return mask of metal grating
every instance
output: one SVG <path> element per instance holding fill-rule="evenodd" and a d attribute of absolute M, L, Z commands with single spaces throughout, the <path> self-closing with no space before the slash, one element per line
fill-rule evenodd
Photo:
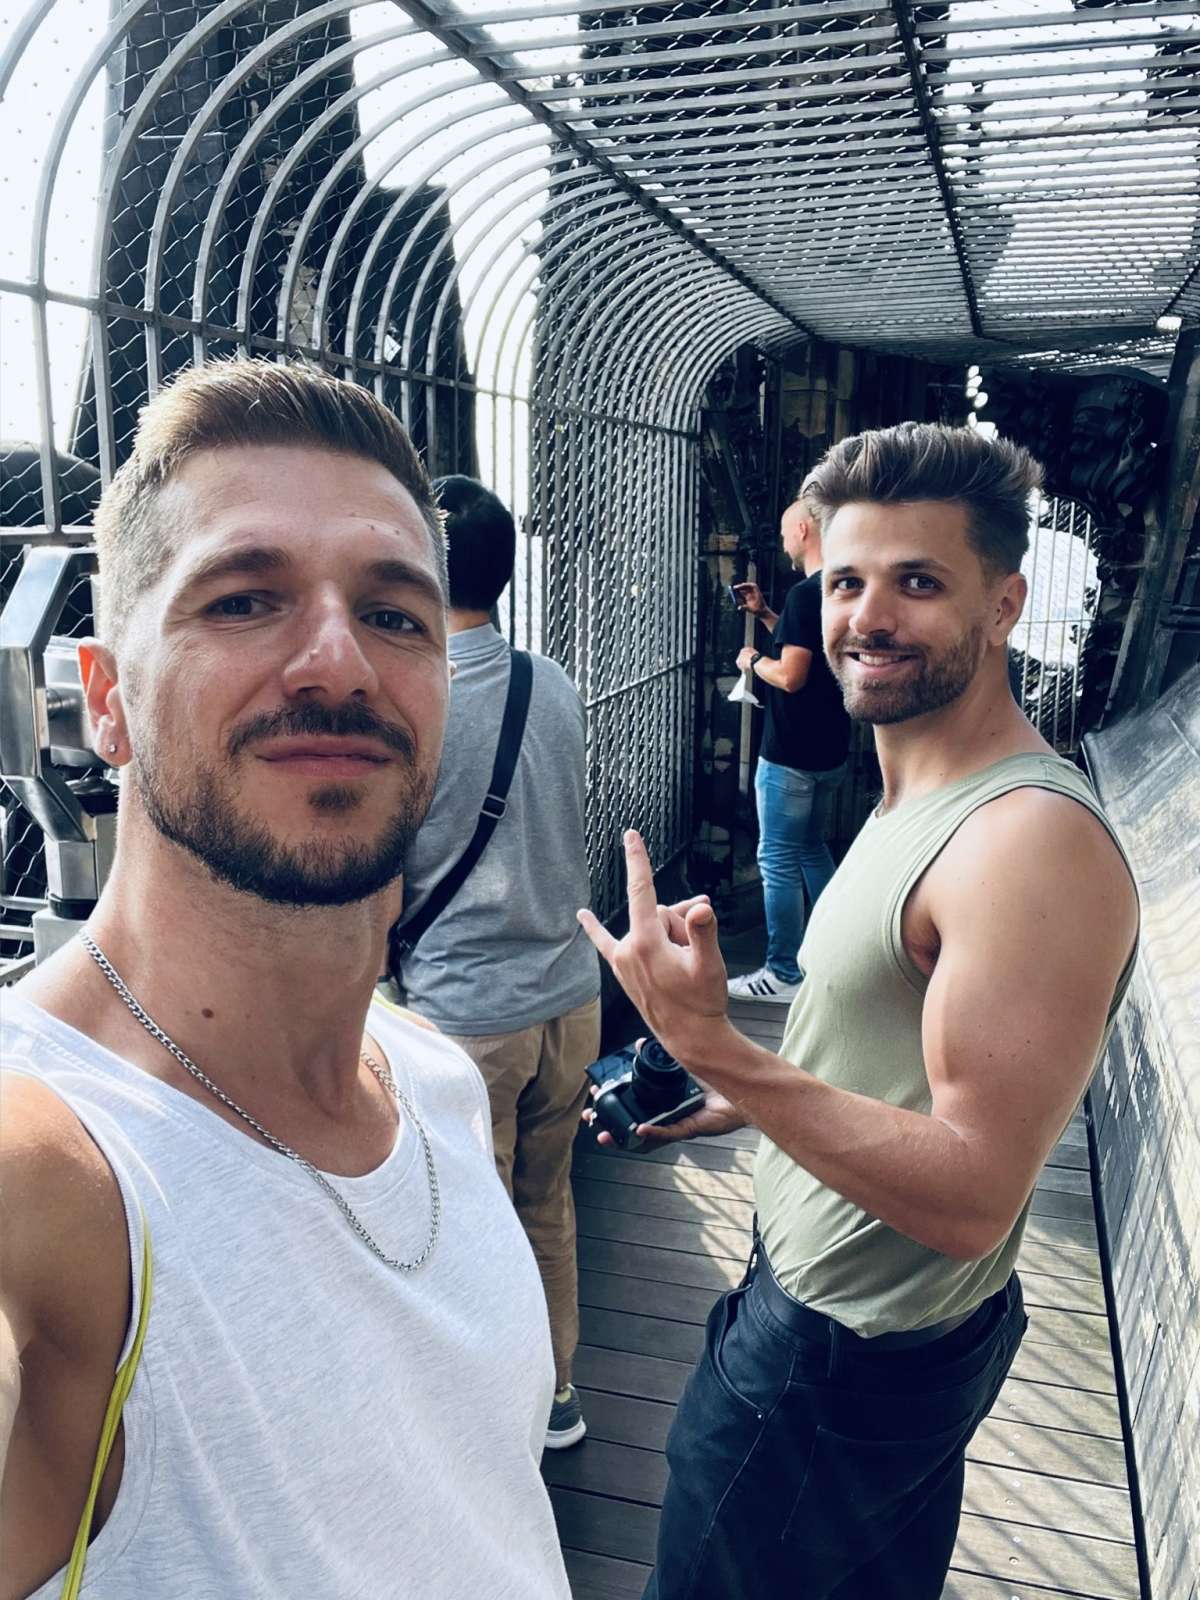
<path fill-rule="evenodd" d="M 1088 0 L 967 0 L 941 5 L 689 1 L 624 7 L 593 0 L 475 0 L 458 6 L 403 0 L 37 0 L 10 28 L 0 54 L 0 148 L 21 153 L 3 172 L 0 305 L 6 376 L 1 434 L 26 448 L 4 452 L 0 524 L 12 528 L 84 522 L 95 469 L 106 479 L 125 455 L 143 398 L 180 366 L 240 350 L 309 358 L 368 383 L 403 417 L 435 472 L 477 472 L 514 504 L 524 533 L 520 571 L 504 609 L 509 634 L 553 653 L 579 681 L 592 712 L 592 852 L 597 905 L 607 913 L 618 901 L 617 825 L 641 822 L 660 863 L 688 840 L 694 651 L 697 404 L 715 367 L 746 342 L 779 351 L 811 335 L 941 360 L 1162 373 L 1173 341 L 1155 321 L 1200 316 L 1200 6 L 1193 0 L 1093 4 Z"/>
<path fill-rule="evenodd" d="M 1029 553 L 1022 567 L 1030 588 L 1025 610 L 1009 642 L 1017 672 L 1020 704 L 1044 738 L 1062 755 L 1076 756 L 1082 731 L 1078 724 L 1084 656 L 1100 597 L 1100 581 L 1094 552 L 1094 521 L 1088 512 L 1076 503 L 1058 496 L 1038 496 L 1031 516 Z"/>

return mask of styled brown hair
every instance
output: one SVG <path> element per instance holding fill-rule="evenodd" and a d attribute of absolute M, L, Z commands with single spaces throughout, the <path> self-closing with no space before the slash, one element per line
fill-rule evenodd
<path fill-rule="evenodd" d="M 907 422 L 886 429 L 872 430 L 844 439 L 830 449 L 805 480 L 800 497 L 815 510 L 823 530 L 840 507 L 853 502 L 894 503 L 924 501 L 960 502 L 967 512 L 967 537 L 983 563 L 998 577 L 1017 571 L 1028 548 L 1029 494 L 1042 485 L 1043 468 L 1024 448 L 1004 439 L 988 437 L 971 428 L 932 423 Z"/>
<path fill-rule="evenodd" d="M 183 371 L 141 410 L 132 452 L 102 495 L 94 520 L 99 569 L 99 634 L 107 643 L 114 644 L 131 602 L 159 578 L 171 555 L 172 531 L 155 515 L 160 491 L 191 456 L 204 450 L 240 446 L 310 446 L 367 459 L 383 465 L 411 494 L 428 529 L 441 585 L 446 590 L 446 554 L 443 522 L 427 472 L 406 431 L 391 412 L 366 389 L 311 366 L 232 358 Z"/>

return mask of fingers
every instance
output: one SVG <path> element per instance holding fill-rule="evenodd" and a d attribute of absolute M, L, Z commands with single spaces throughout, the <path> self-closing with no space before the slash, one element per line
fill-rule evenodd
<path fill-rule="evenodd" d="M 707 1126 L 708 1120 L 705 1112 L 702 1108 L 699 1112 L 669 1124 L 663 1125 L 641 1125 L 635 1132 L 649 1144 L 665 1144 L 703 1135 L 713 1130 Z"/>
<path fill-rule="evenodd" d="M 583 908 L 576 912 L 578 921 L 601 956 L 611 964 L 618 942 L 614 937 L 599 921 L 589 909 Z"/>
<path fill-rule="evenodd" d="M 709 904 L 707 895 L 697 895 L 669 906 L 658 906 L 657 911 L 660 924 L 672 943 L 677 946 L 687 948 L 689 941 L 686 925 L 686 915 L 696 906 Z"/>
<path fill-rule="evenodd" d="M 692 908 L 686 915 L 685 922 L 688 943 L 692 951 L 695 975 L 698 980 L 718 984 L 725 980 L 725 965 L 719 949 L 717 919 L 710 905 L 706 903 Z"/>
<path fill-rule="evenodd" d="M 698 894 L 673 904 L 667 909 L 682 918 L 686 916 L 689 910 L 696 906 L 711 904 L 708 894 Z"/>
<path fill-rule="evenodd" d="M 636 830 L 630 828 L 624 835 L 630 927 L 631 933 L 645 930 L 657 921 L 657 904 L 651 863 L 642 838 Z"/>

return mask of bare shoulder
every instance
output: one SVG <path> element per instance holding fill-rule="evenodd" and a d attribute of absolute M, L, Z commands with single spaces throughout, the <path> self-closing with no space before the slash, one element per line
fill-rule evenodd
<path fill-rule="evenodd" d="M 1055 871 L 1061 862 L 1069 872 L 1084 863 L 1131 889 L 1131 880 L 1122 856 L 1107 828 L 1086 805 L 1060 792 L 1031 786 L 1009 791 L 980 807 L 961 826 L 948 848 L 968 852 L 988 862 L 1012 864 L 1014 846 L 1020 844 L 1022 856 L 1041 873 Z"/>
<path fill-rule="evenodd" d="M 1014 790 L 983 805 L 965 821 L 943 851 L 930 878 L 931 898 L 943 906 L 973 900 L 977 911 L 989 905 L 1001 914 L 1015 905 L 1036 909 L 1038 923 L 1088 929 L 1096 935 L 1108 934 L 1127 954 L 1137 928 L 1137 893 L 1123 857 L 1106 827 L 1086 806 L 1059 792 L 1033 787 Z"/>
<path fill-rule="evenodd" d="M 117 1181 L 106 1160 L 70 1108 L 46 1086 L 21 1074 L 0 1072 L 0 1185 L 4 1196 L 5 1226 L 0 1232 L 0 1275 L 8 1314 L 19 1341 L 43 1332 L 59 1340 L 85 1336 L 92 1313 L 103 1320 L 109 1302 L 121 1318 L 128 1300 L 130 1275 L 124 1209 Z"/>

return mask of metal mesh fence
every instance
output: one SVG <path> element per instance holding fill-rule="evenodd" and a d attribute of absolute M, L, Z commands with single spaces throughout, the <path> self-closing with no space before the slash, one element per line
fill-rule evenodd
<path fill-rule="evenodd" d="M 240 352 L 311 360 L 369 385 L 405 422 L 433 472 L 481 475 L 513 504 L 522 534 L 517 576 L 501 608 L 506 632 L 557 657 L 579 683 L 592 712 L 591 843 L 596 900 L 603 913 L 617 903 L 616 829 L 640 821 L 661 863 L 688 839 L 698 404 L 709 376 L 730 351 L 751 341 L 780 352 L 810 335 L 953 362 L 1162 367 L 1171 347 L 1156 318 L 1194 312 L 1200 241 L 1200 21 L 1191 0 L 1008 9 L 986 0 L 937 5 L 701 0 L 631 6 L 527 0 L 195 0 L 37 0 L 0 44 L 0 147 L 10 152 L 0 187 L 0 324 L 6 359 L 0 526 L 58 528 L 88 521 L 96 490 L 127 454 L 141 402 L 182 366 Z M 1043 666 L 1027 692 L 1068 726 L 1064 668 Z"/>
<path fill-rule="evenodd" d="M 1031 520 L 1030 551 L 1023 567 L 1030 587 L 1025 611 L 1011 638 L 1012 658 L 1019 698 L 1029 718 L 1047 740 L 1063 755 L 1076 755 L 1082 731 L 1078 725 L 1083 663 L 1090 630 L 1097 611 L 1100 587 L 1094 551 L 1095 529 L 1091 515 L 1075 502 L 1054 496 L 1038 496 Z"/>

